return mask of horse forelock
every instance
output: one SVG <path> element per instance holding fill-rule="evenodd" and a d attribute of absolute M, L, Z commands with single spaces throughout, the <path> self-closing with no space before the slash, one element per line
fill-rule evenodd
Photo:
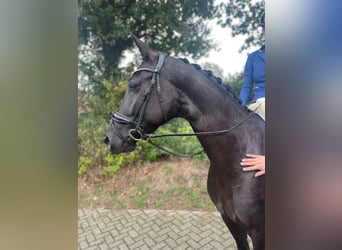
<path fill-rule="evenodd" d="M 231 96 L 236 101 L 241 105 L 242 101 L 241 100 L 232 89 L 232 87 L 228 85 L 224 85 L 221 78 L 214 75 L 212 71 L 210 70 L 202 69 L 200 65 L 196 64 L 190 63 L 188 59 L 184 58 L 177 58 L 183 62 L 192 66 L 198 71 L 202 73 L 214 83 L 218 86 L 220 90 Z"/>

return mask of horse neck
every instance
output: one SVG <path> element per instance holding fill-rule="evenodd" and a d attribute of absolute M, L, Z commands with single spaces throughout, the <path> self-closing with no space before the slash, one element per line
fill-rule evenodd
<path fill-rule="evenodd" d="M 185 114 L 184 118 L 187 119 L 195 132 L 203 132 L 225 130 L 231 128 L 243 120 L 247 115 L 247 113 L 235 99 L 231 95 L 226 93 L 217 86 L 209 79 L 204 75 L 200 77 L 190 74 L 185 78 L 183 83 L 179 83 L 179 87 L 181 90 L 182 100 Z M 241 126 L 239 130 L 235 130 L 223 136 L 212 136 L 208 137 L 198 136 L 200 142 L 211 162 L 211 165 L 216 167 L 221 166 L 221 160 L 224 156 L 225 161 L 236 161 L 239 155 L 231 152 L 239 151 L 238 142 L 242 142 L 238 138 L 241 131 Z M 230 152 L 228 156 L 226 152 Z M 198 73 L 202 75 L 199 71 Z"/>
<path fill-rule="evenodd" d="M 217 83 L 215 83 L 200 71 L 190 65 L 186 65 L 186 70 L 184 66 L 177 73 L 174 83 L 180 91 L 180 106 L 182 117 L 188 120 L 195 131 L 223 130 L 232 125 L 246 116 L 246 112 L 230 93 L 226 93 Z"/>

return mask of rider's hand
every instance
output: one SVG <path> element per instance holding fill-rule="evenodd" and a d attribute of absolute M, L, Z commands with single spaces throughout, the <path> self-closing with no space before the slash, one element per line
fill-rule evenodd
<path fill-rule="evenodd" d="M 266 156 L 262 155 L 246 154 L 247 157 L 241 160 L 241 166 L 243 166 L 243 171 L 253 171 L 257 170 L 256 174 L 255 172 L 255 177 L 257 177 L 265 174 L 265 157 Z"/>

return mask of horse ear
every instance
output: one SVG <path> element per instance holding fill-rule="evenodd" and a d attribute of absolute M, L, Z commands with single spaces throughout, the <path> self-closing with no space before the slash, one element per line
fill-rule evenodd
<path fill-rule="evenodd" d="M 139 49 L 140 52 L 142 56 L 144 61 L 151 61 L 156 57 L 157 53 L 147 45 L 144 43 L 139 39 L 132 33 L 130 35 L 133 40 Z"/>

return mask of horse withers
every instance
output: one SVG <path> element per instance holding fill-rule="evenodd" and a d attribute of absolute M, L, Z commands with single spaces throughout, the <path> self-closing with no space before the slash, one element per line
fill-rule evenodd
<path fill-rule="evenodd" d="M 121 105 L 111 118 L 109 128 L 103 140 L 111 151 L 116 154 L 135 150 L 137 140 L 147 139 L 158 127 L 172 119 L 178 117 L 184 118 L 190 123 L 210 161 L 207 184 L 208 193 L 234 238 L 239 250 L 249 249 L 247 234 L 251 237 L 254 250 L 264 250 L 265 240 L 265 176 L 255 178 L 253 172 L 243 172 L 239 163 L 246 153 L 264 154 L 264 122 L 258 116 L 242 107 L 233 93 L 226 90 L 204 71 L 182 60 L 163 54 L 152 49 L 133 35 L 131 36 L 139 49 L 143 59 L 142 63 L 136 71 L 132 73 L 126 92 Z"/>

